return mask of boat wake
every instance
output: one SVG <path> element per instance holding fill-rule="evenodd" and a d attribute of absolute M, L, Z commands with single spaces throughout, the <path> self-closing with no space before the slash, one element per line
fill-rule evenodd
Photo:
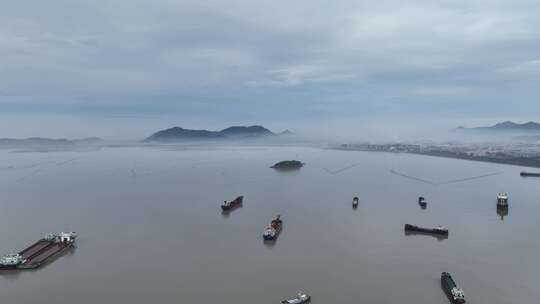
<path fill-rule="evenodd" d="M 390 173 L 406 178 L 410 179 L 424 183 L 436 186 L 456 183 L 469 181 L 484 178 L 502 174 L 504 172 L 497 172 L 486 174 L 475 176 L 461 178 L 447 181 L 440 182 L 436 182 L 424 179 L 403 173 L 394 170 L 390 170 Z"/>
<path fill-rule="evenodd" d="M 359 163 L 355 163 L 337 170 L 333 171 L 325 167 L 323 170 L 330 174 L 335 175 L 341 173 L 345 171 L 353 168 L 359 165 Z"/>

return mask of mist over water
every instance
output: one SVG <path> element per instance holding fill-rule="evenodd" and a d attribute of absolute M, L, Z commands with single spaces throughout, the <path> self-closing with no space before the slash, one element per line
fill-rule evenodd
<path fill-rule="evenodd" d="M 536 284 L 540 246 L 533 238 L 539 230 L 538 179 L 519 178 L 520 167 L 413 155 L 338 151 L 303 147 L 231 146 L 147 147 L 106 148 L 87 152 L 17 153 L 0 150 L 0 225 L 3 254 L 22 249 L 47 233 L 68 230 L 78 231 L 77 249 L 36 271 L 0 273 L 0 292 L 5 303 L 130 303 L 276 303 L 300 290 L 308 292 L 316 303 L 448 303 L 438 283 L 441 271 L 450 271 L 464 290 L 469 303 L 534 303 L 540 296 Z M 420 235 L 405 235 L 402 228 L 405 223 L 427 226 L 444 225 L 451 231 L 447 240 Z M 284 229 L 275 244 L 263 244 L 262 230 L 275 214 L 282 214 Z M 283 159 L 299 159 L 307 164 L 302 170 L 283 173 L 267 167 Z M 220 203 L 244 194 L 244 205 L 227 216 L 221 214 Z M 509 214 L 503 217 L 496 212 L 496 193 L 506 190 L 510 196 Z M 419 194 L 428 200 L 428 210 L 421 210 L 417 203 Z M 359 209 L 351 209 L 352 196 L 360 196 Z M 423 182 L 392 173 L 391 170 L 429 182 Z"/>

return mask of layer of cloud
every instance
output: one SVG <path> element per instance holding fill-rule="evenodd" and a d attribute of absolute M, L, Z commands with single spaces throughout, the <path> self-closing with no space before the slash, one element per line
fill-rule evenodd
<path fill-rule="evenodd" d="M 532 83 L 539 78 L 538 57 L 540 49 L 540 5 L 538 1 L 467 0 L 455 1 L 329 1 L 301 0 L 288 3 L 273 1 L 165 1 L 119 0 L 103 2 L 62 0 L 49 2 L 35 1 L 4 2 L 0 14 L 0 102 L 41 104 L 76 103 L 151 103 L 165 111 L 170 104 L 184 109 L 194 102 L 203 110 L 207 110 L 206 104 L 238 111 L 251 105 L 253 111 L 281 103 L 294 103 L 319 115 L 327 109 L 335 113 L 360 111 L 364 109 L 417 109 L 439 107 L 441 102 L 449 103 L 441 109 L 467 112 L 465 104 L 476 103 L 479 111 L 491 103 L 504 104 L 513 95 L 512 102 L 535 108 L 536 92 Z M 205 98 L 183 98 L 195 95 Z"/>

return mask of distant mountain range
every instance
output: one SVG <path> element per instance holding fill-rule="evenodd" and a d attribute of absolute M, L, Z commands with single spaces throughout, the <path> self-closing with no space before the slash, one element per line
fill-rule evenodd
<path fill-rule="evenodd" d="M 39 145 L 39 146 L 48 145 L 62 146 L 71 145 L 81 145 L 98 144 L 104 141 L 100 138 L 94 137 L 79 139 L 75 139 L 71 140 L 62 138 L 58 139 L 37 137 L 33 137 L 29 138 L 20 139 L 10 138 L 0 138 L 0 147 L 21 147 Z"/>
<path fill-rule="evenodd" d="M 270 136 L 277 136 L 273 132 L 261 126 L 256 125 L 252 126 L 235 126 L 229 127 L 220 131 L 198 130 L 186 129 L 179 127 L 174 127 L 156 132 L 144 140 L 146 142 L 173 142 L 178 141 L 201 140 L 220 140 L 235 139 L 256 138 L 260 138 Z"/>
<path fill-rule="evenodd" d="M 521 124 L 510 121 L 506 121 L 504 122 L 498 123 L 492 126 L 482 127 L 466 128 L 461 126 L 457 128 L 457 130 L 468 131 L 479 131 L 502 132 L 540 132 L 540 123 L 534 122 L 532 121 Z"/>

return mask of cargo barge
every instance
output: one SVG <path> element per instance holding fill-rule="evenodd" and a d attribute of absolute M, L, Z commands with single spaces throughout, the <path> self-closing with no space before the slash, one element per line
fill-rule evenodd
<path fill-rule="evenodd" d="M 352 206 L 355 210 L 357 208 L 359 203 L 359 199 L 358 197 L 354 197 L 352 202 Z"/>
<path fill-rule="evenodd" d="M 63 253 L 74 246 L 74 243 L 77 236 L 74 232 L 62 232 L 58 234 L 49 234 L 35 243 L 19 252 L 18 254 L 9 254 L 0 258 L 0 270 L 29 269 L 34 269 L 39 267 Z"/>
<path fill-rule="evenodd" d="M 522 177 L 540 177 L 540 172 L 521 172 L 520 175 Z"/>
<path fill-rule="evenodd" d="M 427 201 L 426 203 L 424 196 L 423 198 L 422 196 L 418 198 L 418 204 L 420 205 L 421 209 L 426 209 L 427 207 Z"/>
<path fill-rule="evenodd" d="M 238 196 L 237 198 L 231 201 L 224 201 L 224 202 L 221 206 L 222 211 L 226 212 L 229 211 L 233 210 L 237 208 L 242 207 L 243 201 L 243 196 Z"/>
<path fill-rule="evenodd" d="M 441 275 L 441 286 L 450 301 L 454 304 L 462 304 L 466 302 L 465 299 L 463 290 L 457 286 L 457 285 L 449 273 L 445 272 L 444 271 Z"/>
<path fill-rule="evenodd" d="M 280 215 L 277 215 L 265 229 L 263 233 L 263 237 L 265 241 L 271 241 L 276 240 L 280 233 L 282 229 L 282 225 L 283 225 Z"/>
<path fill-rule="evenodd" d="M 405 224 L 404 229 L 407 232 L 413 232 L 429 234 L 444 235 L 448 235 L 448 229 L 444 228 L 445 227 L 440 226 L 433 228 L 426 228 L 413 225 L 409 224 Z"/>
<path fill-rule="evenodd" d="M 497 196 L 497 208 L 500 209 L 507 209 L 508 207 L 508 197 L 507 193 L 499 193 Z"/>

